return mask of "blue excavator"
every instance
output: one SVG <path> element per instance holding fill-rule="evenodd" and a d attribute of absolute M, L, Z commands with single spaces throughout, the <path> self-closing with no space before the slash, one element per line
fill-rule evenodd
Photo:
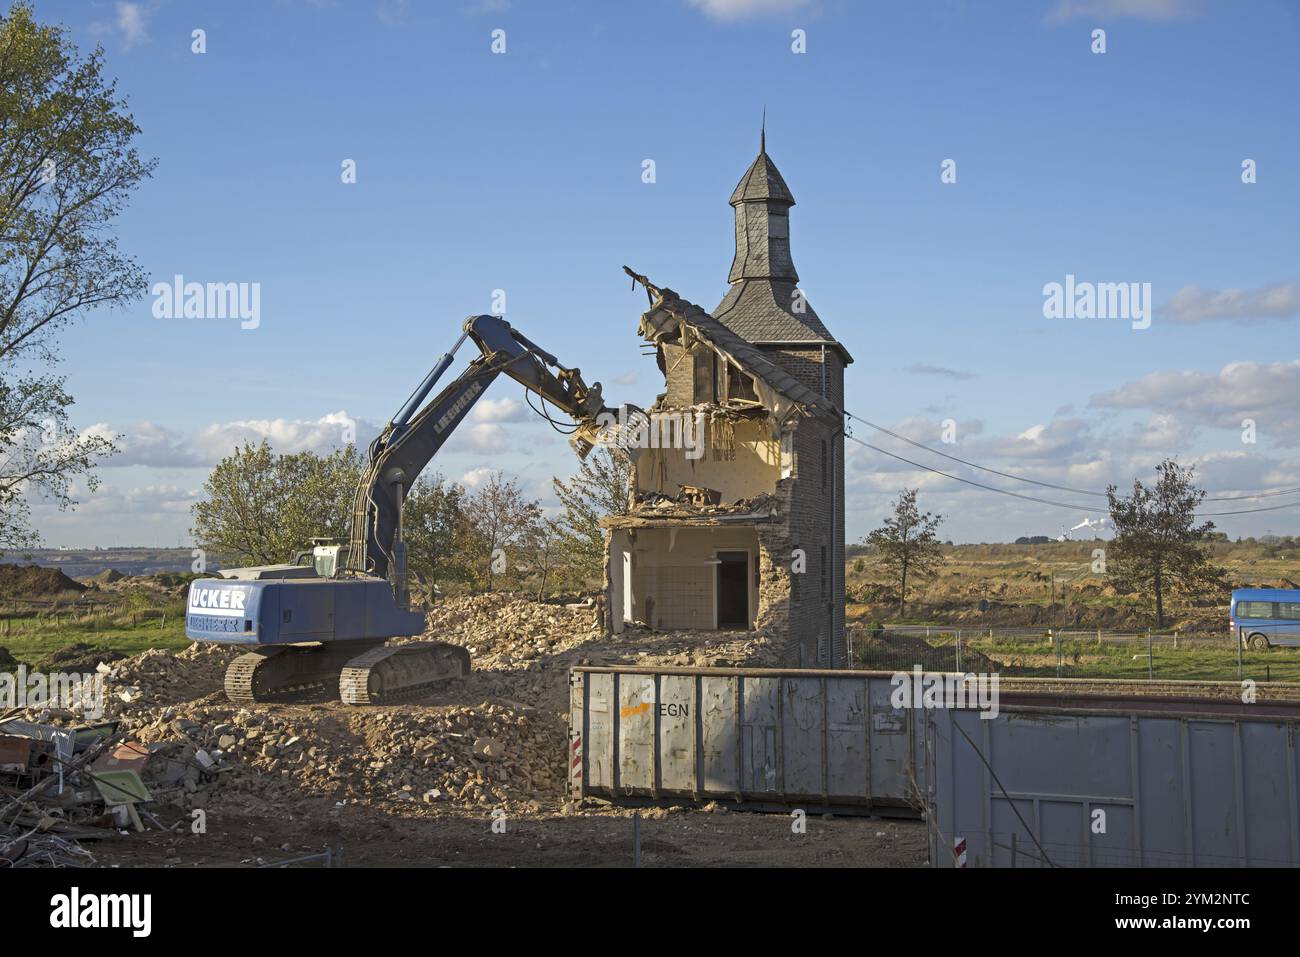
<path fill-rule="evenodd" d="M 440 642 L 388 643 L 390 639 L 422 634 L 426 617 L 410 607 L 402 516 L 404 497 L 425 467 L 497 377 L 506 373 L 541 398 L 543 418 L 549 402 L 576 422 L 569 442 L 584 459 L 593 447 L 606 414 L 599 382 L 587 387 L 578 370 L 565 367 L 498 316 L 478 315 L 465 320 L 462 334 L 368 448 L 367 467 L 355 493 L 349 543 L 317 539 L 291 563 L 222 570 L 219 578 L 195 579 L 188 592 L 186 635 L 196 641 L 248 647 L 228 667 L 224 681 L 226 695 L 236 703 L 316 701 L 336 687 L 341 701 L 353 705 L 389 704 L 420 697 L 442 682 L 470 673 L 471 659 L 463 647 Z M 482 353 L 426 406 L 424 402 L 468 338 Z"/>

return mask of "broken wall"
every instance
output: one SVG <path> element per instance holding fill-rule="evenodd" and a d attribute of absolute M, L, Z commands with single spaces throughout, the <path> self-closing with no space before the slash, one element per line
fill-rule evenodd
<path fill-rule="evenodd" d="M 766 422 L 757 420 L 724 421 L 717 420 L 705 423 L 701 456 L 692 459 L 684 449 L 648 449 L 640 451 L 636 463 L 636 489 L 643 492 L 656 492 L 675 498 L 682 485 L 700 486 L 720 491 L 723 505 L 765 494 L 773 494 L 780 471 L 780 442 L 771 438 Z"/>
<path fill-rule="evenodd" d="M 790 479 L 778 483 L 778 498 L 786 529 L 785 542 L 772 542 L 772 549 L 784 548 L 786 556 L 798 547 L 806 558 L 806 572 L 790 576 L 789 623 L 791 664 L 836 668 L 847 664 L 845 629 L 844 540 L 845 529 L 844 444 L 839 417 L 819 416 L 799 419 L 793 435 L 794 471 Z M 824 385 L 827 399 L 836 408 L 843 408 L 843 361 L 833 349 L 765 349 L 764 354 L 805 385 L 821 393 Z"/>

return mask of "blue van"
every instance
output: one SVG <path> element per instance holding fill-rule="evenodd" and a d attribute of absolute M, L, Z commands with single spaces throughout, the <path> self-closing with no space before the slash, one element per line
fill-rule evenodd
<path fill-rule="evenodd" d="M 1258 650 L 1264 650 L 1271 646 L 1300 646 L 1300 589 L 1238 589 L 1233 591 L 1230 609 L 1230 628 L 1243 644 Z"/>

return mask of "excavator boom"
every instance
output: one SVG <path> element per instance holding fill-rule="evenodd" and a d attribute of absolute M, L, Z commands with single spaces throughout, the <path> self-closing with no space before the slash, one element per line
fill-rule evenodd
<path fill-rule="evenodd" d="M 185 633 L 194 640 L 253 647 L 230 664 L 225 681 L 227 696 L 239 702 L 294 701 L 336 688 L 341 699 L 348 704 L 384 704 L 418 697 L 440 682 L 469 672 L 471 662 L 464 648 L 436 641 L 386 645 L 387 639 L 420 634 L 425 626 L 424 615 L 410 610 L 401 519 L 404 498 L 419 475 L 497 377 L 504 374 L 520 382 L 543 402 L 561 410 L 578 424 L 569 441 L 583 457 L 590 451 L 604 412 L 599 383 L 587 387 L 578 370 L 566 368 L 498 316 L 480 315 L 467 318 L 459 341 L 437 364 L 368 449 L 367 467 L 355 493 L 349 545 L 320 544 L 291 564 L 223 570 L 220 579 L 200 579 L 191 583 Z M 427 398 L 468 338 L 481 352 L 460 375 L 425 405 Z"/>
<path fill-rule="evenodd" d="M 353 571 L 391 578 L 399 604 L 404 604 L 405 572 L 400 517 L 403 500 L 418 476 L 496 378 L 504 373 L 523 384 L 527 389 L 573 418 L 579 425 L 570 442 L 584 458 L 595 435 L 595 421 L 604 409 L 599 382 L 588 388 L 577 369 L 567 369 L 498 316 L 480 315 L 466 319 L 461 339 L 439 362 L 369 449 L 368 466 L 355 496 L 347 567 Z M 418 408 L 468 337 L 482 354 L 423 408 Z"/>

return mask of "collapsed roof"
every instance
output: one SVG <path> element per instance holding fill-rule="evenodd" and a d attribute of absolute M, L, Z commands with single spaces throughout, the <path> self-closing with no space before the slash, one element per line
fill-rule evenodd
<path fill-rule="evenodd" d="M 759 350 L 697 305 L 683 299 L 670 289 L 657 287 L 646 278 L 625 266 L 624 270 L 647 290 L 652 306 L 641 316 L 638 333 L 657 347 L 660 370 L 666 370 L 663 345 L 672 342 L 688 349 L 696 343 L 704 344 L 751 376 L 760 402 L 771 413 L 774 433 L 794 413 L 838 418 L 838 411 L 828 399 L 801 383 L 767 357 Z"/>

